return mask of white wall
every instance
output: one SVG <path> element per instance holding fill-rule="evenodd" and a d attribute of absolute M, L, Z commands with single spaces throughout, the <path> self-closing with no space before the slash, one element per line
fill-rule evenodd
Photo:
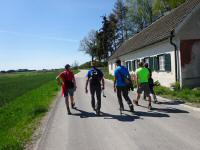
<path fill-rule="evenodd" d="M 174 52 L 174 48 L 170 43 L 169 39 L 164 41 L 163 41 L 141 49 L 127 54 L 120 57 L 119 58 L 123 61 L 129 61 L 146 57 L 159 55 L 160 54 L 170 53 L 171 55 L 171 72 L 157 72 L 153 71 L 152 75 L 155 81 L 158 80 L 161 84 L 161 85 L 170 87 L 170 84 L 175 82 L 175 65 Z M 116 60 L 110 60 L 109 63 L 109 73 L 113 74 L 113 71 L 115 70 L 111 70 L 110 64 Z"/>

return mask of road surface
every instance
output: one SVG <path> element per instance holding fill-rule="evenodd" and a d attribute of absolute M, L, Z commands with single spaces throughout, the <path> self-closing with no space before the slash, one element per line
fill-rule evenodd
<path fill-rule="evenodd" d="M 90 94 L 85 94 L 84 90 L 85 84 L 85 79 L 86 71 L 81 71 L 76 77 L 78 88 L 75 95 L 77 110 L 72 110 L 72 115 L 68 117 L 63 97 L 59 99 L 54 109 L 55 110 L 51 117 L 46 130 L 38 146 L 37 150 L 200 150 L 200 113 L 184 107 L 177 102 L 164 101 L 162 98 L 158 99 L 162 104 L 153 104 L 154 109 L 150 111 L 146 108 L 147 102 L 141 99 L 138 103 L 142 106 L 135 106 L 135 115 L 126 110 L 122 116 L 119 114 L 119 108 L 116 95 L 113 91 L 113 84 L 107 81 L 105 85 L 106 88 L 105 93 L 107 97 L 102 99 L 102 116 L 99 117 L 95 115 L 90 105 Z M 135 98 L 135 94 L 131 91 L 130 95 L 131 99 Z M 128 109 L 128 105 L 124 102 L 125 109 Z"/>

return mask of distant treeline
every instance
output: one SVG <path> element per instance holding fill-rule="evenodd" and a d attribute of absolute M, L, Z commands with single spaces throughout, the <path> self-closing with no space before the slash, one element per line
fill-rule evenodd
<path fill-rule="evenodd" d="M 34 72 L 35 71 L 40 72 L 40 71 L 44 72 L 53 71 L 58 71 L 62 69 L 48 69 L 36 70 L 22 69 L 16 69 L 18 70 L 13 70 L 3 71 L 5 70 L 0 71 L 0 73 L 11 73 L 24 72 Z"/>

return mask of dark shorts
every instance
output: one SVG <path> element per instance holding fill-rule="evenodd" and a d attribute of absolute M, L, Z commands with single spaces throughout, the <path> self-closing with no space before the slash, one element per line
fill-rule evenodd
<path fill-rule="evenodd" d="M 143 91 L 145 95 L 148 96 L 149 96 L 151 91 L 150 92 L 149 83 L 141 83 L 138 89 L 137 88 L 137 92 L 138 94 L 142 94 Z"/>
<path fill-rule="evenodd" d="M 75 92 L 74 88 L 70 89 L 65 90 L 64 95 L 64 97 L 73 96 L 74 96 L 74 90 Z"/>

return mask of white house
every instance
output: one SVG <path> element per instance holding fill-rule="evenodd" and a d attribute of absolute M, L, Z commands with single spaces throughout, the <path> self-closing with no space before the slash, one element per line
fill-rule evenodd
<path fill-rule="evenodd" d="M 181 86 L 191 87 L 195 87 L 200 86 L 200 0 L 189 0 L 171 12 L 167 15 L 162 17 L 139 33 L 134 36 L 126 41 L 113 53 L 108 62 L 109 66 L 109 70 L 110 74 L 113 74 L 115 67 L 114 63 L 116 59 L 121 59 L 124 65 L 126 65 L 130 72 L 134 72 L 137 67 L 138 62 L 141 61 L 148 62 L 151 69 L 152 69 L 153 73 L 152 73 L 154 80 L 158 80 L 163 86 L 170 86 L 170 84 L 176 82 L 176 81 L 180 82 Z"/>

